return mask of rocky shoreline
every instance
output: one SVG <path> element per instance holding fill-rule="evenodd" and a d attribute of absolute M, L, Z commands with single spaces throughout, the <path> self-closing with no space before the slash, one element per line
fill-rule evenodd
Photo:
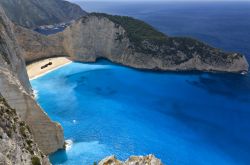
<path fill-rule="evenodd" d="M 157 159 L 154 155 L 150 154 L 151 155 L 143 156 L 132 156 L 130 157 L 125 161 L 124 162 L 117 159 L 114 155 L 112 156 L 107 157 L 102 160 L 97 164 L 100 165 L 163 165 L 163 164 L 160 159 Z"/>

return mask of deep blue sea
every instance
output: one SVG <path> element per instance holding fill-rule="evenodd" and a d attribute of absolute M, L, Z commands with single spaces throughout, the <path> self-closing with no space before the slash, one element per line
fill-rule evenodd
<path fill-rule="evenodd" d="M 31 81 L 33 87 L 37 92 L 37 100 L 52 119 L 61 123 L 64 129 L 65 137 L 70 144 L 65 151 L 61 150 L 49 157 L 53 165 L 90 165 L 109 155 L 113 154 L 123 160 L 132 155 L 139 155 L 154 154 L 166 164 L 173 165 L 250 165 L 250 79 L 249 75 L 199 73 L 165 73 L 147 72 L 116 65 L 104 60 L 100 60 L 96 63 L 72 63 L 39 78 Z M 119 2 L 105 3 L 85 2 L 83 8 L 89 11 L 95 11 L 134 16 L 148 22 L 156 28 L 170 35 L 178 35 L 191 36 L 228 51 L 238 51 L 246 55 L 250 59 L 250 2 L 228 3 L 179 3 L 159 3 Z"/>

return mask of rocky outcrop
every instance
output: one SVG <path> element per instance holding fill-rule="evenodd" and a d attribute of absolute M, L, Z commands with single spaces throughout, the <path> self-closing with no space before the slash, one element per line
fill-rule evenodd
<path fill-rule="evenodd" d="M 248 63 L 244 56 L 238 53 L 227 53 L 198 41 L 190 38 L 172 37 L 166 36 L 145 23 L 141 21 L 128 17 L 114 16 L 103 14 L 99 14 L 93 13 L 76 21 L 62 32 L 47 37 L 40 34 L 23 29 L 23 30 L 17 27 L 16 34 L 20 45 L 22 46 L 26 53 L 25 60 L 29 62 L 51 56 L 61 55 L 65 56 L 69 56 L 76 60 L 87 62 L 93 62 L 100 58 L 105 58 L 113 62 L 140 69 L 171 71 L 189 71 L 193 70 L 204 71 L 229 72 L 234 72 L 239 73 L 248 71 Z"/>
<path fill-rule="evenodd" d="M 226 53 L 193 39 L 185 38 L 169 37 L 162 34 L 143 22 L 129 17 L 113 16 L 102 14 L 92 14 L 82 18 L 64 31 L 64 46 L 69 55 L 85 61 L 94 61 L 98 58 L 104 57 L 114 62 L 136 68 L 143 69 L 159 70 L 182 71 L 192 70 L 209 71 L 236 72 L 248 71 L 248 63 L 243 55 L 236 53 Z"/>
<path fill-rule="evenodd" d="M 116 159 L 115 156 L 111 156 L 107 157 L 99 162 L 98 165 L 163 165 L 162 162 L 153 155 L 149 155 L 147 156 L 132 156 L 124 162 L 121 161 Z"/>
<path fill-rule="evenodd" d="M 46 154 L 56 151 L 58 149 L 63 147 L 64 141 L 63 135 L 63 131 L 60 125 L 51 121 L 45 112 L 42 110 L 33 97 L 31 87 L 29 82 L 23 57 L 23 53 L 18 44 L 15 37 L 13 30 L 13 25 L 8 19 L 4 13 L 2 8 L 0 8 L 0 85 L 0 92 L 7 101 L 11 107 L 15 109 L 18 115 L 22 120 L 26 122 L 34 136 L 34 140 L 38 145 L 41 150 Z"/>
<path fill-rule="evenodd" d="M 37 145 L 34 140 L 29 128 L 30 127 L 24 123 L 26 122 L 21 121 L 17 115 L 15 110 L 10 107 L 4 99 L 0 95 L 0 164 L 3 165 L 50 165 L 49 161 L 46 155 L 45 155 L 39 150 Z"/>
<path fill-rule="evenodd" d="M 77 5 L 64 0 L 0 0 L 0 5 L 2 5 L 7 15 L 11 20 L 19 25 L 30 28 L 32 28 L 43 25 L 54 24 L 58 23 L 71 21 L 71 20 L 79 18 L 81 16 L 86 15 L 86 12 L 84 11 Z"/>
<path fill-rule="evenodd" d="M 62 36 L 54 35 L 49 37 L 42 35 L 38 33 L 25 28 L 19 26 L 15 26 L 16 37 L 17 37 L 19 43 L 26 51 L 27 52 L 23 54 L 23 56 L 27 64 L 35 61 L 52 57 L 68 56 L 64 48 L 63 43 L 63 38 Z"/>

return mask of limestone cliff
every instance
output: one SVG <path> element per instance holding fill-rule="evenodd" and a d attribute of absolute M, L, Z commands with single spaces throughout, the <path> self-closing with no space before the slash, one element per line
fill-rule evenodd
<path fill-rule="evenodd" d="M 98 165 L 163 165 L 162 162 L 153 155 L 149 155 L 147 156 L 132 156 L 124 162 L 121 161 L 116 159 L 115 156 L 110 156 L 105 158 L 98 163 Z"/>
<path fill-rule="evenodd" d="M 15 26 L 15 31 L 19 44 L 27 51 L 23 54 L 24 60 L 25 58 L 26 63 L 30 63 L 39 60 L 51 57 L 64 56 L 68 55 L 67 54 L 63 46 L 63 40 L 62 36 L 52 36 L 48 37 L 35 32 L 25 28 L 19 26 Z"/>
<path fill-rule="evenodd" d="M 2 5 L 7 15 L 11 20 L 19 25 L 30 28 L 32 28 L 43 25 L 54 24 L 58 23 L 71 21 L 71 20 L 79 18 L 81 16 L 86 15 L 86 12 L 84 11 L 77 5 L 64 0 L 0 0 L 0 5 Z"/>
<path fill-rule="evenodd" d="M 15 109 L 19 117 L 28 124 L 36 142 L 42 151 L 46 154 L 56 151 L 58 149 L 63 147 L 64 140 L 62 128 L 59 124 L 52 122 L 36 102 L 33 97 L 31 87 L 28 78 L 23 57 L 22 58 L 23 53 L 18 44 L 15 37 L 13 30 L 13 25 L 4 13 L 2 8 L 0 6 L 0 92 L 7 101 L 11 107 Z"/>
<path fill-rule="evenodd" d="M 54 56 L 58 55 L 69 56 L 76 60 L 88 62 L 92 62 L 99 58 L 105 58 L 111 61 L 135 68 L 144 69 L 170 71 L 188 71 L 192 70 L 205 71 L 230 72 L 235 72 L 239 73 L 248 71 L 248 63 L 244 56 L 238 53 L 227 53 L 196 40 L 188 38 L 166 36 L 160 32 L 156 31 L 154 28 L 143 22 L 129 17 L 113 16 L 105 14 L 100 14 L 94 13 L 83 17 L 74 22 L 72 25 L 60 33 L 46 37 L 40 34 L 16 27 L 16 33 L 19 43 L 26 52 L 25 59 L 28 62 L 50 56 Z"/>
<path fill-rule="evenodd" d="M 10 107 L 2 97 L 1 95 L 0 98 L 0 164 L 3 165 L 48 165 L 50 164 L 48 158 L 38 149 L 37 145 L 34 141 L 33 137 L 30 131 L 28 126 L 22 121 L 20 119 L 17 115 L 15 110 Z"/>

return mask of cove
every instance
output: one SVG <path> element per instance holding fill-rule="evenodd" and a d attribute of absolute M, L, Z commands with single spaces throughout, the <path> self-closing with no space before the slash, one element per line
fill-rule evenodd
<path fill-rule="evenodd" d="M 213 164 L 228 165 L 241 165 L 250 163 L 250 82 L 249 75 L 199 73 L 161 73 L 141 71 L 113 64 L 107 61 L 102 60 L 95 63 L 80 63 L 74 62 L 31 81 L 32 86 L 37 94 L 37 100 L 52 120 L 60 122 L 64 129 L 65 138 L 70 143 L 66 150 L 61 150 L 49 156 L 53 165 L 91 165 L 109 155 L 114 155 L 123 160 L 132 155 L 139 155 L 154 154 L 166 164 L 173 165 L 209 165 Z"/>

